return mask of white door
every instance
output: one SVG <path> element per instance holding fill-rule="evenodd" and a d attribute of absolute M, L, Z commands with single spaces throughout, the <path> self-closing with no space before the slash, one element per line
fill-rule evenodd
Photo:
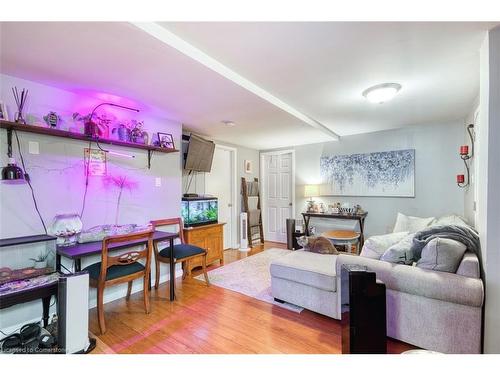
<path fill-rule="evenodd" d="M 264 173 L 263 177 L 264 181 L 264 234 L 266 240 L 278 242 L 286 242 L 286 218 L 293 218 L 293 203 L 294 197 L 292 196 L 294 180 L 293 179 L 293 152 L 278 154 L 264 154 Z"/>
<path fill-rule="evenodd" d="M 232 151 L 221 147 L 215 148 L 211 172 L 206 174 L 205 181 L 205 188 L 206 194 L 218 197 L 218 221 L 226 223 L 223 228 L 224 238 L 224 249 L 231 248 L 233 243 L 233 228 L 234 222 L 232 204 L 233 199 L 232 194 L 232 170 Z"/>

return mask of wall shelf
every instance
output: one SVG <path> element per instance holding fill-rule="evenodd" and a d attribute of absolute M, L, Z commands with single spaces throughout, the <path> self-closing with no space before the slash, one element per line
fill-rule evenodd
<path fill-rule="evenodd" d="M 62 130 L 43 127 L 32 125 L 26 125 L 8 121 L 0 120 L 0 127 L 11 131 L 13 130 L 38 134 L 63 138 L 67 138 L 86 142 L 93 141 L 97 141 L 101 144 L 106 144 L 130 148 L 140 149 L 148 151 L 148 168 L 150 168 L 151 155 L 153 151 L 163 153 L 169 153 L 180 152 L 176 149 L 171 149 L 154 146 L 116 140 L 112 139 L 98 138 L 93 138 L 83 134 Z"/>

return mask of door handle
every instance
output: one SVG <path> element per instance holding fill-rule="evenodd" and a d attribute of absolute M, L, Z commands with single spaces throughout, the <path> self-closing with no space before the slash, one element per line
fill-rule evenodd
<path fill-rule="evenodd" d="M 293 204 L 291 201 L 289 204 L 290 207 L 294 205 Z"/>

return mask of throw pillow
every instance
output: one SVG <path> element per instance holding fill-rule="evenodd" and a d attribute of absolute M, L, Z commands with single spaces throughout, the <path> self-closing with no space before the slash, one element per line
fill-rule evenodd
<path fill-rule="evenodd" d="M 326 238 L 321 236 L 315 237 L 310 237 L 302 236 L 297 239 L 298 244 L 303 247 L 303 250 L 322 254 L 338 254 L 338 252 L 334 245 Z"/>
<path fill-rule="evenodd" d="M 410 233 L 414 233 L 424 229 L 432 223 L 436 219 L 433 217 L 423 218 L 405 215 L 401 213 L 398 213 L 395 226 L 394 225 L 393 233 L 406 231 Z"/>
<path fill-rule="evenodd" d="M 445 272 L 456 273 L 464 254 L 466 250 L 466 246 L 462 243 L 451 239 L 443 238 L 433 238 L 422 250 L 421 257 L 418 261 L 416 266 L 421 268 Z"/>
<path fill-rule="evenodd" d="M 388 248 L 381 257 L 380 260 L 385 261 L 392 263 L 411 265 L 415 261 L 415 257 L 413 253 L 410 249 L 414 238 L 414 234 L 412 233 L 403 238 L 402 240 Z"/>
<path fill-rule="evenodd" d="M 397 243 L 407 236 L 409 232 L 397 232 L 383 235 L 373 236 L 367 239 L 364 243 L 360 256 L 379 260 L 380 258 L 388 248 Z"/>
<path fill-rule="evenodd" d="M 462 216 L 456 215 L 452 214 L 454 215 L 449 215 L 441 217 L 440 218 L 435 220 L 432 224 L 434 226 L 453 225 L 470 227 L 470 226 Z"/>

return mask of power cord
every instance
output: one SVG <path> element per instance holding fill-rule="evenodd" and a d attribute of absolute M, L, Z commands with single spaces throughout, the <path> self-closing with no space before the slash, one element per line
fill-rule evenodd
<path fill-rule="evenodd" d="M 23 169 L 25 179 L 31 191 L 31 193 L 35 209 L 39 217 L 44 229 L 45 233 L 46 235 L 47 233 L 47 229 L 45 223 L 41 214 L 39 210 L 38 206 L 33 187 L 31 183 L 29 174 L 27 173 L 23 156 L 18 135 L 17 130 L 14 130 L 14 135 L 15 133 L 19 153 Z"/>
<path fill-rule="evenodd" d="M 80 214 L 80 219 L 83 219 L 83 214 L 85 209 L 86 199 L 88 189 L 89 179 L 90 156 L 91 147 L 92 143 L 92 139 L 90 139 L 89 142 L 89 153 L 88 160 L 84 160 L 85 172 L 85 186 L 83 198 L 81 211 Z"/>

